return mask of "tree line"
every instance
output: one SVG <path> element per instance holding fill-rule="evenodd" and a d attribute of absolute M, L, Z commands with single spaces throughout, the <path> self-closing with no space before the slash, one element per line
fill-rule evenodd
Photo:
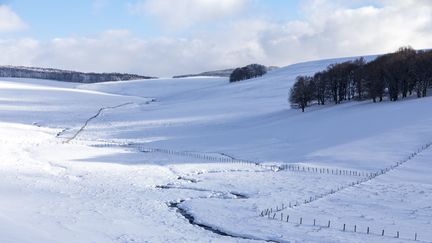
<path fill-rule="evenodd" d="M 234 69 L 230 76 L 230 82 L 235 82 L 258 77 L 265 75 L 267 72 L 267 67 L 259 64 L 251 64 L 246 66 L 239 68 Z"/>
<path fill-rule="evenodd" d="M 391 53 L 379 56 L 372 61 L 366 62 L 364 58 L 359 58 L 353 61 L 349 61 L 328 66 L 327 69 L 316 73 L 312 76 L 298 76 L 293 86 L 290 91 L 289 100 L 292 106 L 300 108 L 303 112 L 308 105 L 315 103 L 319 105 L 323 105 L 329 102 L 337 104 L 347 100 L 362 100 L 371 99 L 375 102 L 381 102 L 386 95 L 390 101 L 396 101 L 415 94 L 419 97 L 426 97 L 428 88 L 432 85 L 432 51 L 417 51 L 409 47 L 401 47 L 398 51 Z"/>
<path fill-rule="evenodd" d="M 87 73 L 72 71 L 55 69 L 47 68 L 25 67 L 4 66 L 0 66 L 0 77 L 21 78 L 44 79 L 62 81 L 67 82 L 90 83 L 94 83 L 112 81 L 121 81 L 143 79 L 149 79 L 154 77 L 131 74 L 115 73 Z"/>

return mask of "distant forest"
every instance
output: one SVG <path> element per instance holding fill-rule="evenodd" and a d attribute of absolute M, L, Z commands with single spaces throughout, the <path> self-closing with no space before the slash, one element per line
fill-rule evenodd
<path fill-rule="evenodd" d="M 303 112 L 308 105 L 315 103 L 319 105 L 323 105 L 330 101 L 337 104 L 347 100 L 360 100 L 372 99 L 374 103 L 383 101 L 383 97 L 387 96 L 390 101 L 395 101 L 405 98 L 414 94 L 418 97 L 426 97 L 428 88 L 432 86 L 432 51 L 417 51 L 409 47 L 402 47 L 396 52 L 379 56 L 373 61 L 367 62 L 362 58 L 351 61 L 331 65 L 325 70 L 316 73 L 312 76 L 298 76 L 293 86 L 290 91 L 289 100 L 292 106 L 296 108 L 300 108 Z"/>
<path fill-rule="evenodd" d="M 262 76 L 266 74 L 268 70 L 266 66 L 258 64 L 251 64 L 246 66 L 239 68 L 234 69 L 230 76 L 230 82 L 236 82 L 240 81 L 254 78 Z"/>
<path fill-rule="evenodd" d="M 196 74 L 192 74 L 173 76 L 173 78 L 200 77 L 198 76 L 220 77 L 229 77 L 231 82 L 234 82 L 243 80 L 253 78 L 256 76 L 250 74 L 253 73 L 261 72 L 261 74 L 265 74 L 266 72 L 278 69 L 278 67 L 274 66 L 269 66 L 267 67 L 262 65 L 256 64 L 251 64 L 244 67 L 229 69 L 217 70 L 213 71 L 209 71 Z"/>
<path fill-rule="evenodd" d="M 142 79 L 148 79 L 153 77 L 151 77 L 132 74 L 112 73 L 87 73 L 71 71 L 55 69 L 45 68 L 24 67 L 6 66 L 0 66 L 0 77 L 20 78 L 43 79 L 62 81 L 68 82 L 87 83 L 94 83 L 110 81 L 120 81 Z"/>
<path fill-rule="evenodd" d="M 179 78 L 196 77 L 204 76 L 211 77 L 229 77 L 233 71 L 235 69 L 225 69 L 223 70 L 209 71 L 196 74 L 190 74 L 173 76 L 173 78 Z"/>

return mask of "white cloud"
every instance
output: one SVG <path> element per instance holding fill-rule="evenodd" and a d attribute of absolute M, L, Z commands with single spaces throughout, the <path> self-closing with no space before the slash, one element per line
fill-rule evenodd
<path fill-rule="evenodd" d="M 90 37 L 57 38 L 47 42 L 40 42 L 32 39 L 14 40 L 0 40 L 0 64 L 16 64 L 73 69 L 85 71 L 126 72 L 160 76 L 188 73 L 233 67 L 255 62 L 271 65 L 285 65 L 295 62 L 313 59 L 382 53 L 392 51 L 403 45 L 411 45 L 415 48 L 432 48 L 432 3 L 428 0 L 388 0 L 375 1 L 373 5 L 358 4 L 356 8 L 345 4 L 346 1 L 313 0 L 303 8 L 305 19 L 282 23 L 259 19 L 247 19 L 231 21 L 219 30 L 196 33 L 186 38 L 163 37 L 155 38 L 140 38 L 124 30 L 114 30 Z"/>
<path fill-rule="evenodd" d="M 170 28 L 176 29 L 181 28 L 185 28 L 205 22 L 216 20 L 235 14 L 241 10 L 249 0 L 170 0 L 140 0 L 128 6 L 133 13 L 142 13 L 156 17 L 165 25 Z"/>
<path fill-rule="evenodd" d="M 29 66 L 36 65 L 35 58 L 41 50 L 39 42 L 33 39 L 27 38 L 19 39 L 0 40 L 0 64 L 7 65 L 20 65 Z"/>
<path fill-rule="evenodd" d="M 25 28 L 26 28 L 26 24 L 22 21 L 18 15 L 11 10 L 8 6 L 4 5 L 0 5 L 0 32 L 7 32 L 21 30 Z"/>
<path fill-rule="evenodd" d="M 241 63 L 246 63 L 250 60 L 259 59 L 263 55 L 257 42 L 249 39 L 256 39 L 256 31 L 239 33 L 247 26 L 249 22 L 235 24 L 230 32 L 237 32 L 237 35 L 227 39 L 222 35 L 217 34 L 213 36 L 190 38 L 170 38 L 166 37 L 154 38 L 138 38 L 124 30 L 112 30 L 93 37 L 82 37 L 56 38 L 46 42 L 39 42 L 33 39 L 0 41 L 0 53 L 5 53 L 0 59 L 0 65 L 10 64 L 15 65 L 26 65 L 70 69 L 82 71 L 109 72 L 129 72 L 150 75 L 167 76 L 235 66 Z M 257 28 L 264 27 L 257 24 Z"/>
<path fill-rule="evenodd" d="M 402 0 L 386 0 L 376 1 L 372 4 L 354 8 L 347 5 L 347 1 L 312 0 L 306 2 L 303 9 L 305 16 L 305 20 L 286 23 L 285 28 L 277 28 L 263 34 L 264 38 L 262 42 L 268 52 L 269 61 L 273 59 L 279 64 L 283 62 L 308 59 L 343 56 L 371 54 L 393 51 L 404 45 L 411 45 L 416 48 L 432 48 L 432 1 Z M 372 1 L 359 1 L 355 3 L 366 2 L 371 3 Z"/>

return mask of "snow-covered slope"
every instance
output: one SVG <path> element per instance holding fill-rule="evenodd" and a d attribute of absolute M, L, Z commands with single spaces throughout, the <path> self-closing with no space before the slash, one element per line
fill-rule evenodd
<path fill-rule="evenodd" d="M 417 236 L 420 240 L 431 241 L 431 212 L 432 181 L 429 176 L 431 151 L 424 147 L 432 141 L 432 98 L 406 100 L 394 103 L 373 104 L 369 101 L 348 103 L 336 106 L 314 107 L 303 113 L 290 109 L 287 99 L 289 89 L 297 75 L 314 73 L 332 63 L 350 59 L 337 59 L 296 64 L 275 70 L 260 78 L 232 84 L 225 78 L 196 78 L 144 80 L 83 85 L 44 80 L 2 79 L 0 83 L 0 196 L 0 236 L 3 242 L 246 242 L 254 241 L 299 242 L 404 242 Z M 296 166 L 294 170 L 275 171 L 275 164 L 281 168 L 288 164 Z M 272 213 L 263 217 L 259 214 L 271 209 Z M 286 222 L 286 215 L 291 215 L 291 222 Z M 370 227 L 371 234 L 366 234 L 366 227 Z M 394 239 L 398 230 L 401 238 Z M 370 176 L 379 171 L 379 177 Z M 333 223 L 327 228 L 328 219 Z"/>
<path fill-rule="evenodd" d="M 421 133 L 426 139 L 430 137 L 428 125 L 429 119 L 428 108 L 430 104 L 428 100 L 413 100 L 397 103 L 372 104 L 371 101 L 349 103 L 338 106 L 321 108 L 313 107 L 305 115 L 290 109 L 287 101 L 288 91 L 296 76 L 304 74 L 311 74 L 324 68 L 336 60 L 328 60 L 293 65 L 274 71 L 263 77 L 230 85 L 225 78 L 210 78 L 152 80 L 84 85 L 78 87 L 117 94 L 145 97 L 153 97 L 157 101 L 143 107 L 129 107 L 104 115 L 104 122 L 91 124 L 84 136 L 125 141 L 152 141 L 146 146 L 179 150 L 220 151 L 249 160 L 260 161 L 307 162 L 317 164 L 371 170 L 387 166 L 394 161 L 394 151 L 387 150 L 387 146 L 391 147 L 397 144 L 406 148 L 406 142 L 412 135 L 422 143 Z M 426 126 L 415 134 L 411 131 L 413 126 Z M 354 151 L 346 148 L 356 147 Z"/>

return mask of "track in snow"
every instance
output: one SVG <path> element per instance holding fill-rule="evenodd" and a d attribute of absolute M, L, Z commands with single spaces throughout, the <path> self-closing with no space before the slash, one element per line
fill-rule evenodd
<path fill-rule="evenodd" d="M 99 109 L 97 113 L 91 117 L 87 119 L 83 125 L 71 138 L 67 139 L 64 143 L 68 143 L 76 138 L 87 126 L 91 121 L 95 119 L 101 115 L 103 111 L 111 109 L 114 109 L 129 105 L 133 104 L 133 102 L 128 102 L 119 105 L 107 107 L 103 107 Z M 60 132 L 58 135 L 61 134 Z"/>

